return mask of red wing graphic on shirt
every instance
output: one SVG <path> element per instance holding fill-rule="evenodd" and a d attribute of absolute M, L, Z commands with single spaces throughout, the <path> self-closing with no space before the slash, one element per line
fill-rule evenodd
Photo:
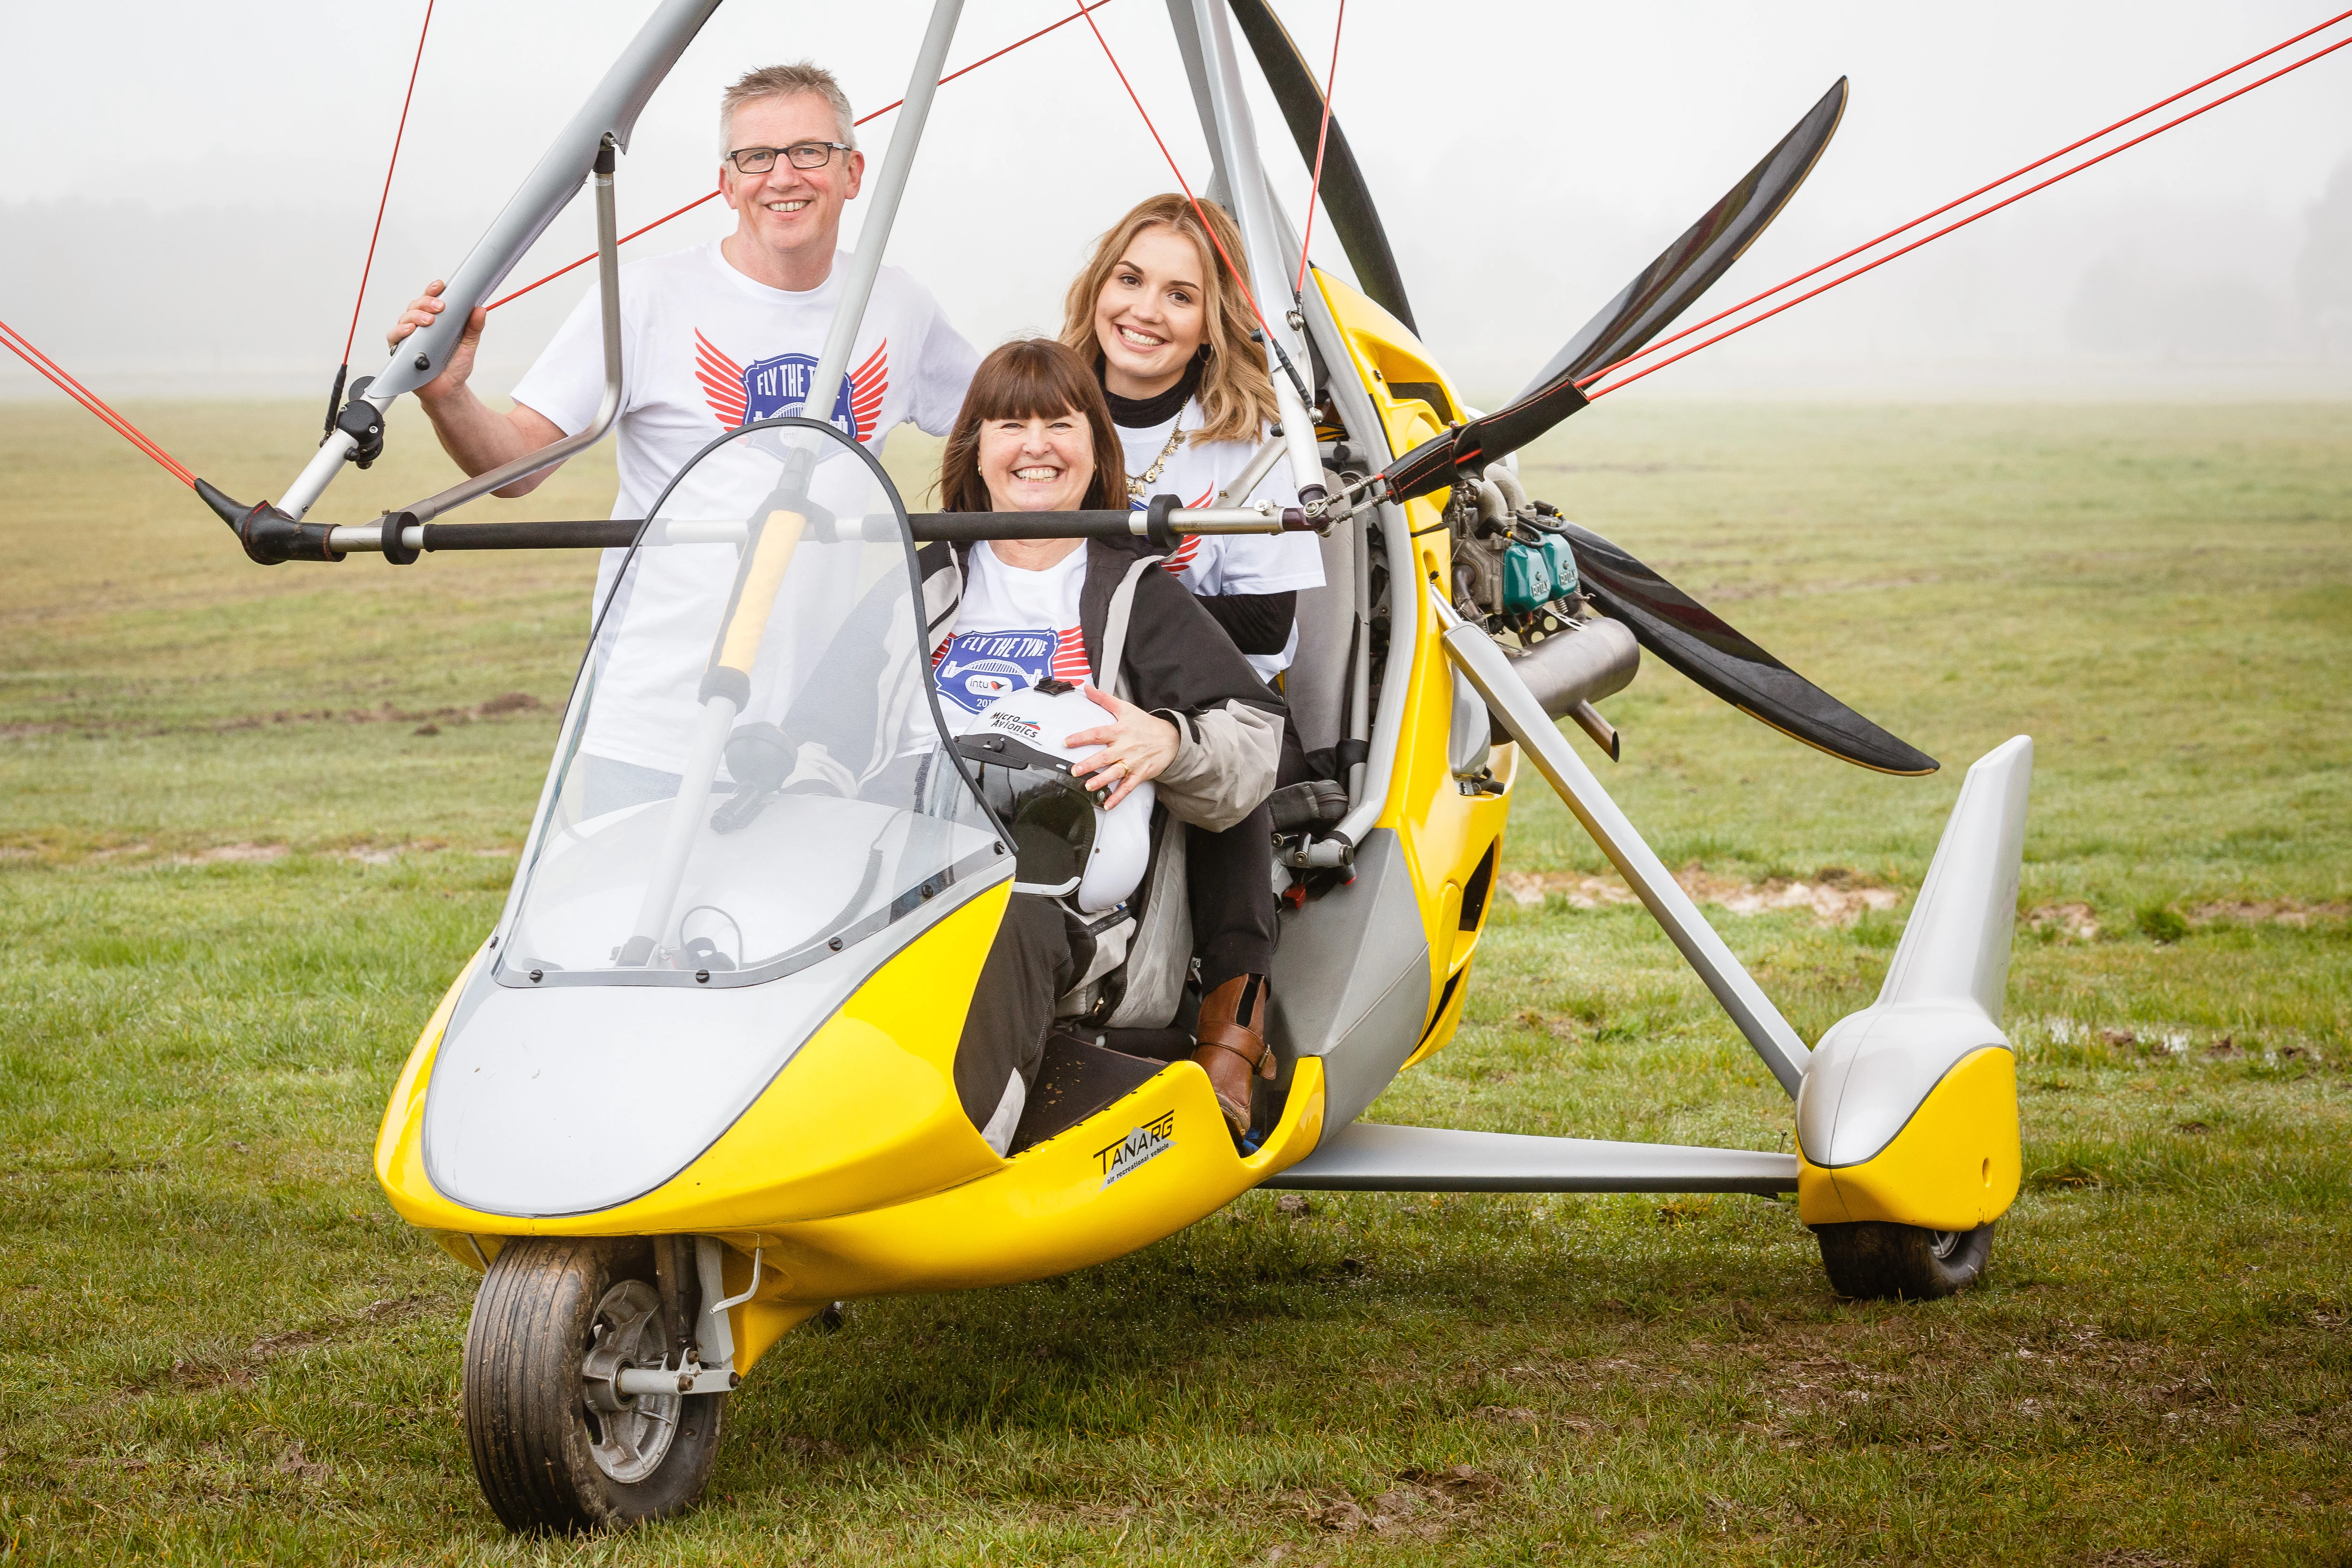
<path fill-rule="evenodd" d="M 1173 574 L 1181 574 L 1189 568 L 1199 550 L 1203 535 L 1186 535 L 1173 552 L 1162 562 L 1164 568 Z M 1203 509 L 1210 504 L 1215 493 L 1215 484 L 1212 482 L 1211 487 L 1199 497 L 1187 504 L 1187 510 Z"/>
<path fill-rule="evenodd" d="M 782 354 L 759 360 L 747 367 L 740 365 L 697 331 L 696 376 L 705 391 L 707 403 L 723 427 L 732 429 L 755 421 L 804 411 L 816 361 L 807 354 Z M 887 339 L 857 369 L 844 377 L 831 412 L 832 422 L 854 432 L 858 441 L 872 437 L 889 384 Z"/>
<path fill-rule="evenodd" d="M 742 369 L 712 344 L 698 330 L 696 374 L 705 390 L 709 405 L 723 427 L 739 428 L 745 421 L 747 396 Z"/>
<path fill-rule="evenodd" d="M 865 363 L 850 374 L 849 403 L 856 437 L 861 443 L 871 438 L 888 385 L 887 343 L 886 339 Z"/>

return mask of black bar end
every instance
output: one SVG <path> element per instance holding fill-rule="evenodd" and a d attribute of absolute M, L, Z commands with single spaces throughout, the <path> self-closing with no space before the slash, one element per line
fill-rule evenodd
<path fill-rule="evenodd" d="M 199 497 L 234 531 L 249 559 L 259 564 L 272 565 L 291 560 L 335 562 L 343 558 L 329 547 L 331 525 L 299 521 L 265 501 L 247 508 L 200 478 L 194 483 Z"/>

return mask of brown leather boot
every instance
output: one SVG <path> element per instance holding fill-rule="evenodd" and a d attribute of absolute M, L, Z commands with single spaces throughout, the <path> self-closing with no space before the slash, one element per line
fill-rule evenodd
<path fill-rule="evenodd" d="M 1224 1115 L 1237 1134 L 1246 1132 L 1252 1121 L 1251 1083 L 1252 1074 L 1271 1080 L 1276 1077 L 1276 1061 L 1264 1037 L 1270 999 L 1270 984 L 1265 975 L 1242 975 L 1224 982 L 1203 1000 L 1195 1031 L 1197 1048 L 1191 1058 L 1206 1071 Z"/>

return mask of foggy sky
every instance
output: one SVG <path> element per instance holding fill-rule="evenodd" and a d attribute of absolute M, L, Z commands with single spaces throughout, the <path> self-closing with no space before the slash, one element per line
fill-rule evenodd
<path fill-rule="evenodd" d="M 1854 4 L 1472 4 L 1431 7 L 1360 2 L 1349 11 L 1333 100 L 1380 202 L 1428 342 L 1473 396 L 1506 394 L 1768 149 L 1842 72 L 1853 94 L 1837 139 L 1785 215 L 1710 297 L 1725 305 L 2311 25 L 2326 12 L 2272 0 L 1904 6 Z M 0 314 L 107 395 L 323 392 L 341 348 L 423 0 L 339 8 L 269 0 L 221 7 L 135 1 L 106 7 L 13 6 L 0 18 L 0 53 L 17 65 L 0 111 Z M 2064 391 L 2171 396 L 2191 383 L 2256 393 L 2352 389 L 2352 54 L 2349 48 L 1643 383 L 1643 395 Z M 1139 196 L 1171 185 L 1165 166 L 1082 23 L 942 89 L 888 258 L 924 279 L 976 343 L 1058 324 L 1058 298 L 1087 240 Z M 451 269 L 649 9 L 647 0 L 441 0 L 353 354 L 355 372 L 381 363 L 381 329 L 420 282 Z M 812 56 L 839 72 L 860 112 L 901 96 L 927 6 L 906 0 L 847 5 L 739 0 L 719 12 L 643 115 L 617 181 L 624 233 L 710 187 L 718 89 L 748 66 Z M 1207 159 L 1160 0 L 1118 0 L 1097 17 L 1191 179 L 1204 181 Z M 496 316 L 478 384 L 503 392 L 594 276 L 585 268 Z M 971 0 L 950 59 L 959 66 L 1068 13 L 1062 0 Z M 513 274 L 521 282 L 590 248 L 593 217 L 583 195 Z M 1319 73 L 1328 64 L 1336 0 L 1283 0 L 1278 8 Z M 1260 136 L 1295 224 L 1307 178 L 1262 92 Z M 625 249 L 640 258 L 716 237 L 732 220 L 717 202 Z M 36 395 L 44 384 L 6 357 L 0 397 Z M 877 164 L 896 116 L 860 132 Z M 1318 242 L 1318 259 L 1345 272 L 1336 244 Z"/>

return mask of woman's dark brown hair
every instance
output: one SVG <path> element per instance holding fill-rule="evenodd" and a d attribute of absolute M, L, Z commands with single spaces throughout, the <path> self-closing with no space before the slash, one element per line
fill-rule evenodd
<path fill-rule="evenodd" d="M 991 420 L 1044 418 L 1076 413 L 1084 416 L 1091 428 L 1095 471 L 1079 510 L 1121 510 L 1128 505 L 1123 452 L 1101 388 L 1092 372 L 1075 352 L 1052 339 L 1037 338 L 1007 342 L 987 355 L 974 374 L 943 453 L 940 488 L 943 510 L 984 512 L 994 509 L 979 468 L 980 430 Z"/>

